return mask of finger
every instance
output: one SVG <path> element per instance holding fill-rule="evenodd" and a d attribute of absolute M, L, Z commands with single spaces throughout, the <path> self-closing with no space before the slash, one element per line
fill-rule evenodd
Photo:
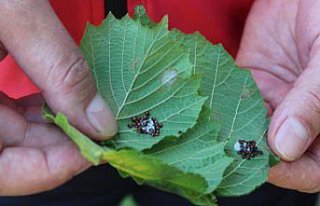
<path fill-rule="evenodd" d="M 22 115 L 6 106 L 0 104 L 0 139 L 3 143 L 5 147 L 19 146 L 32 147 L 43 147 L 62 143 L 68 139 L 60 130 L 52 125 L 53 124 L 28 122 Z"/>
<path fill-rule="evenodd" d="M 0 104 L 0 186 L 0 195 L 25 195 L 51 189 L 65 182 L 77 174 L 90 166 L 88 162 L 82 158 L 75 145 L 57 128 L 50 124 L 29 123 L 20 114 L 6 106 Z"/>
<path fill-rule="evenodd" d="M 22 115 L 29 121 L 43 123 L 48 122 L 42 118 L 41 108 L 44 102 L 43 98 L 40 94 L 32 95 L 21 98 L 17 100 L 14 100 L 9 97 L 5 94 L 1 92 L 0 93 L 0 104 L 1 104 Z M 4 117 L 4 122 L 6 119 L 6 117 Z"/>
<path fill-rule="evenodd" d="M 62 133 L 61 131 L 52 125 L 43 123 L 41 124 L 37 124 L 32 122 L 28 122 L 21 114 L 3 105 L 0 105 L 0 139 L 6 147 L 11 146 L 25 146 L 32 147 L 47 146 L 51 144 L 57 144 L 57 137 L 60 141 L 64 137 L 64 141 L 67 139 Z"/>
<path fill-rule="evenodd" d="M 50 124 L 29 123 L 16 112 L 7 107 L 0 105 L 0 186 L 0 195 L 24 195 L 51 189 L 63 183 L 85 169 L 89 167 L 89 163 L 81 157 L 75 145 L 57 128 Z"/>
<path fill-rule="evenodd" d="M 40 106 L 30 106 L 25 108 L 22 115 L 23 115 L 26 120 L 31 122 L 38 123 L 47 123 L 49 122 L 42 117 L 42 107 Z"/>
<path fill-rule="evenodd" d="M 320 173 L 317 171 L 320 171 L 320 164 L 319 160 L 320 156 L 320 143 L 317 139 L 317 143 L 312 149 L 313 152 L 307 153 L 301 157 L 301 158 L 294 162 L 288 162 L 282 161 L 277 165 L 270 170 L 269 179 L 268 181 L 273 184 L 282 187 L 311 193 L 312 192 L 320 192 Z"/>
<path fill-rule="evenodd" d="M 97 93 L 93 79 L 86 63 L 79 50 L 52 10 L 48 1 L 39 0 L 11 1 L 1 1 L 0 8 L 0 13 L 4 16 L 0 20 L 0 29 L 4 32 L 0 32 L 0 37 L 7 49 L 15 58 L 29 76 L 37 85 L 41 89 L 48 104 L 54 112 L 62 112 L 66 114 L 73 125 L 77 127 L 90 136 L 101 139 L 113 136 L 116 132 L 117 128 L 115 119 L 110 109 L 107 105 Z"/>
<path fill-rule="evenodd" d="M 7 53 L 7 52 L 5 48 L 1 42 L 0 43 L 0 61 L 4 59 L 6 57 Z"/>
<path fill-rule="evenodd" d="M 23 107 L 38 106 L 42 106 L 45 102 L 44 98 L 43 98 L 42 94 L 39 93 L 37 94 L 30 95 L 17 99 L 15 103 L 19 106 Z"/>
<path fill-rule="evenodd" d="M 277 109 L 276 109 L 271 122 L 268 137 L 269 144 L 275 153 L 276 153 L 283 159 L 292 161 L 297 159 L 306 151 L 309 146 L 320 133 L 320 69 L 318 66 L 320 62 L 311 61 L 306 70 L 301 75 L 295 83 L 294 86 Z M 320 55 L 315 58 L 319 59 Z"/>
<path fill-rule="evenodd" d="M 291 84 L 295 81 L 300 72 L 296 62 L 299 62 L 295 46 L 295 42 L 290 38 L 292 29 L 295 26 L 296 4 L 288 1 L 255 1 L 252 7 L 246 22 L 244 30 L 236 60 L 236 63 L 243 68 L 249 68 L 252 72 L 254 78 L 265 101 L 270 103 L 273 108 L 276 108 L 283 100 L 287 93 L 291 88 Z M 282 21 L 284 16 L 286 16 L 286 25 Z M 266 21 L 271 23 L 263 24 L 260 23 Z M 282 13 L 284 10 L 289 12 Z M 281 27 L 281 30 L 277 29 Z"/>
<path fill-rule="evenodd" d="M 42 123 L 47 123 L 47 122 L 42 116 L 42 107 L 45 101 L 44 100 L 43 96 L 40 94 L 33 94 L 35 95 L 31 95 L 23 97 L 15 101 L 17 102 L 15 102 L 21 109 L 22 107 L 22 112 L 20 112 L 24 117 L 28 121 Z"/>
<path fill-rule="evenodd" d="M 28 127 L 28 124 L 24 118 L 16 111 L 4 105 L 0 104 L 0 138 L 3 142 L 5 146 L 8 146 L 15 145 L 21 142 Z"/>
<path fill-rule="evenodd" d="M 9 96 L 2 92 L 0 92 L 0 104 L 2 104 L 14 110 L 19 110 L 19 108 L 15 102 L 14 99 L 10 98 Z"/>
<path fill-rule="evenodd" d="M 33 148 L 15 147 L 5 148 L 0 155 L 0 195 L 6 196 L 25 195 L 31 194 L 52 189 L 62 184 L 89 167 L 89 163 L 81 157 L 75 146 L 70 142 L 64 144 L 48 147 L 43 150 Z"/>

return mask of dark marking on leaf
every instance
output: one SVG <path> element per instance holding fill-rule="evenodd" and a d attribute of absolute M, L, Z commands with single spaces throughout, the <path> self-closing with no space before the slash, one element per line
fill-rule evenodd
<path fill-rule="evenodd" d="M 245 140 L 239 140 L 235 143 L 234 147 L 235 151 L 240 155 L 241 155 L 243 159 L 245 159 L 250 160 L 250 159 L 263 154 L 262 150 L 259 150 L 256 144 L 256 141 L 252 140 L 247 141 Z"/>
<path fill-rule="evenodd" d="M 163 126 L 163 124 L 158 122 L 157 118 L 155 117 L 150 117 L 150 113 L 148 110 L 144 115 L 140 116 L 135 116 L 131 118 L 131 124 L 130 122 L 127 126 L 130 128 L 136 128 L 136 132 L 139 134 L 148 134 L 154 137 L 160 135 L 160 131 Z"/>

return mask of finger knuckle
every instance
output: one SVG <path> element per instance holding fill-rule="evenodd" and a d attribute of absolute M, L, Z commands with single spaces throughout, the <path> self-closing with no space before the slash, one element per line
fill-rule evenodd
<path fill-rule="evenodd" d="M 318 113 L 319 115 L 320 113 L 320 94 L 318 94 L 320 91 L 319 89 L 319 92 L 318 92 L 311 90 L 310 90 L 306 92 L 304 100 L 308 103 L 308 107 L 313 111 Z"/>
<path fill-rule="evenodd" d="M 76 59 L 76 60 L 66 67 L 66 72 L 62 82 L 63 84 L 64 85 L 68 87 L 73 87 L 80 84 L 80 83 L 84 81 L 84 79 L 88 77 L 89 73 L 89 71 L 87 68 L 86 63 L 83 57 L 80 57 Z"/>
<path fill-rule="evenodd" d="M 53 80 L 55 85 L 60 91 L 64 91 L 68 92 L 69 90 L 80 89 L 86 87 L 87 84 L 88 86 L 88 81 L 92 80 L 91 74 L 85 59 L 83 57 L 78 51 L 74 51 L 76 52 L 72 52 L 67 56 L 63 58 L 62 59 L 53 70 L 49 78 Z"/>

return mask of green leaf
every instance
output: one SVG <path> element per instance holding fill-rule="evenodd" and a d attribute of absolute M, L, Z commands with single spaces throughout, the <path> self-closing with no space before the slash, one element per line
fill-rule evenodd
<path fill-rule="evenodd" d="M 107 148 L 103 155 L 103 159 L 116 168 L 125 176 L 130 176 L 139 184 L 147 184 L 162 190 L 178 194 L 186 198 L 193 203 L 197 205 L 216 206 L 216 197 L 212 194 L 205 195 L 208 185 L 208 183 L 201 175 L 188 172 L 166 163 L 154 156 L 143 154 L 143 153 L 128 149 L 122 149 L 118 151 L 112 151 Z"/>
<path fill-rule="evenodd" d="M 49 110 L 43 110 L 44 116 L 53 120 L 55 124 L 61 128 L 74 142 L 78 147 L 84 157 L 93 163 L 97 165 L 100 161 L 107 162 L 117 169 L 122 175 L 123 177 L 132 176 L 138 183 L 143 184 L 145 183 L 160 189 L 170 192 L 178 194 L 192 201 L 195 201 L 199 203 L 204 202 L 208 203 L 208 205 L 215 205 L 215 199 L 213 195 L 208 196 L 204 195 L 205 191 L 207 190 L 208 184 L 204 178 L 200 175 L 185 171 L 174 166 L 167 164 L 160 159 L 154 156 L 144 154 L 140 152 L 129 149 L 122 149 L 118 151 L 105 147 L 99 146 L 71 125 L 69 123 L 67 119 L 63 114 L 59 113 L 55 116 L 50 113 Z"/>
<path fill-rule="evenodd" d="M 199 198 L 193 198 L 191 202 L 195 205 L 204 206 L 218 206 L 216 197 L 215 195 L 211 193 L 212 194 L 204 195 L 206 196 L 202 196 Z"/>
<path fill-rule="evenodd" d="M 138 206 L 138 205 L 134 199 L 132 195 L 127 195 L 127 197 L 126 195 L 120 203 L 119 206 Z"/>
<path fill-rule="evenodd" d="M 266 142 L 266 133 L 269 122 L 266 116 L 266 110 L 263 104 L 263 100 L 253 79 L 249 71 L 241 69 L 235 65 L 233 58 L 227 53 L 221 45 L 212 45 L 203 37 L 198 33 L 187 35 L 175 30 L 176 40 L 181 42 L 182 45 L 189 50 L 191 61 L 194 66 L 192 71 L 196 74 L 202 74 L 203 78 L 200 89 L 200 94 L 209 97 L 205 104 L 212 111 L 211 115 L 208 119 L 221 126 L 221 130 L 219 134 L 219 140 L 224 142 L 227 155 L 236 159 L 228 168 L 225 172 L 224 178 L 217 191 L 218 194 L 224 196 L 233 196 L 242 195 L 250 192 L 267 180 L 269 164 L 269 152 Z M 234 149 L 234 145 L 239 139 L 250 140 L 256 140 L 258 147 L 265 153 L 261 156 L 258 156 L 250 160 L 242 159 Z"/>
<path fill-rule="evenodd" d="M 53 113 L 49 107 L 46 103 L 44 103 L 41 108 L 41 114 L 43 119 L 51 123 L 54 123 L 55 115 L 54 117 Z"/>
<path fill-rule="evenodd" d="M 197 91 L 200 85 L 200 79 L 197 77 L 190 78 L 192 66 L 189 59 L 188 53 L 181 47 L 179 43 L 173 40 L 168 29 L 167 19 L 165 18 L 158 24 L 151 27 L 143 26 L 139 20 L 146 19 L 141 16 L 135 20 L 127 16 L 119 20 L 115 19 L 111 13 L 100 27 L 88 26 L 80 46 L 82 52 L 89 64 L 97 84 L 98 91 L 110 106 L 116 117 L 119 127 L 119 133 L 111 140 L 106 143 L 117 148 L 129 147 L 138 150 L 142 150 L 153 146 L 167 136 L 179 136 L 178 132 L 186 130 L 194 126 L 206 98 L 198 95 Z M 129 118 L 139 115 L 143 115 L 145 111 L 150 111 L 151 115 L 156 117 L 163 125 L 160 136 L 153 138 L 149 135 L 139 134 L 133 129 L 129 129 L 127 125 L 131 122 Z"/>
<path fill-rule="evenodd" d="M 139 184 L 146 183 L 160 189 L 178 194 L 187 198 L 191 200 L 195 199 L 199 199 L 205 191 L 207 187 L 206 181 L 199 175 L 185 172 L 173 166 L 163 163 L 161 159 L 147 155 L 141 153 L 133 150 L 126 149 L 122 149 L 118 151 L 107 151 L 103 153 L 103 159 L 123 173 L 127 174 L 134 178 Z"/>
<path fill-rule="evenodd" d="M 276 165 L 280 162 L 280 158 L 278 156 L 274 156 L 276 155 L 270 153 L 269 158 L 269 167 L 272 167 Z"/>
<path fill-rule="evenodd" d="M 93 142 L 83 134 L 75 128 L 69 124 L 69 123 L 66 116 L 65 115 L 61 113 L 57 113 L 56 116 L 53 115 L 48 107 L 43 107 L 42 112 L 42 114 L 44 118 L 53 122 L 63 130 L 72 140 L 78 147 L 82 156 L 92 163 L 93 165 L 97 165 L 101 162 L 102 154 L 104 150 L 99 146 Z"/>
<path fill-rule="evenodd" d="M 194 128 L 190 129 L 187 133 L 183 134 L 179 139 L 173 138 L 165 140 L 154 146 L 151 150 L 148 150 L 144 153 L 157 157 L 167 164 L 172 165 L 186 172 L 190 172 L 195 174 L 199 174 L 206 179 L 208 186 L 206 193 L 210 193 L 214 191 L 222 180 L 224 171 L 230 164 L 234 160 L 231 158 L 226 156 L 224 152 L 224 142 L 217 142 L 217 135 L 220 127 L 210 121 L 207 121 L 208 115 L 210 111 L 204 109 L 200 116 L 200 118 Z"/>
<path fill-rule="evenodd" d="M 135 8 L 135 12 L 133 18 L 133 19 L 139 22 L 141 25 L 146 26 L 150 28 L 157 26 L 157 23 L 153 22 L 149 17 L 146 12 L 145 8 L 142 6 L 138 6 Z"/>
<path fill-rule="evenodd" d="M 213 194 L 209 194 L 218 186 L 223 177 L 223 173 L 227 166 L 232 162 L 232 158 L 225 156 L 223 149 L 223 144 L 216 141 L 216 136 L 219 129 L 207 121 L 203 121 L 207 118 L 208 111 L 204 110 L 202 117 L 191 131 L 181 136 L 179 140 L 170 138 L 167 138 L 153 148 L 143 153 L 128 149 L 122 149 L 118 151 L 105 147 L 100 147 L 87 137 L 69 124 L 68 120 L 63 114 L 59 113 L 55 116 L 47 111 L 43 110 L 46 117 L 48 117 L 68 135 L 80 149 L 82 155 L 90 161 L 95 164 L 101 161 L 106 161 L 118 170 L 122 177 L 126 177 L 131 176 L 138 184 L 147 184 L 163 190 L 178 194 L 188 199 L 198 205 L 215 205 L 216 200 Z"/>
<path fill-rule="evenodd" d="M 81 49 L 91 68 L 100 94 L 110 106 L 115 115 L 119 125 L 119 132 L 114 139 L 103 143 L 103 147 L 96 144 L 69 124 L 65 116 L 59 113 L 55 116 L 50 114 L 50 110 L 44 110 L 44 116 L 64 130 L 79 148 L 83 156 L 95 164 L 105 160 L 118 170 L 122 177 L 131 177 L 139 184 L 148 184 L 160 189 L 181 195 L 197 205 L 216 205 L 215 194 L 222 196 L 234 196 L 248 193 L 267 180 L 269 166 L 276 162 L 268 148 L 265 139 L 268 121 L 261 97 L 249 71 L 242 70 L 236 66 L 231 56 L 219 45 L 212 45 L 198 33 L 187 35 L 176 30 L 168 31 L 166 17 L 158 24 L 151 22 L 142 7 L 137 7 L 134 20 L 127 16 L 118 21 L 110 14 L 100 27 L 89 26 L 81 43 Z M 143 115 L 147 110 L 163 124 L 160 137 L 140 134 L 127 126 L 131 117 Z M 242 159 L 233 148 L 238 139 L 255 140 L 263 155 L 254 157 L 250 160 Z"/>

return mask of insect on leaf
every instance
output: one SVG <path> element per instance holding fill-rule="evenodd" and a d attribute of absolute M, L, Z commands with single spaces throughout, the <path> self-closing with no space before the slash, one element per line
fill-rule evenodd
<path fill-rule="evenodd" d="M 143 153 L 129 149 L 122 149 L 118 151 L 105 147 L 100 146 L 95 143 L 86 136 L 71 125 L 69 123 L 65 115 L 59 112 L 56 116 L 50 113 L 49 110 L 43 110 L 44 116 L 51 119 L 58 126 L 69 136 L 78 147 L 84 157 L 95 165 L 101 161 L 107 162 L 117 169 L 125 177 L 131 176 L 132 177 L 141 184 L 145 183 L 166 191 L 178 194 L 192 201 L 200 202 L 204 202 L 208 205 L 215 205 L 215 198 L 211 195 L 203 195 L 207 189 L 208 183 L 201 175 L 186 171 L 172 165 L 167 164 L 155 156 L 143 154 Z"/>
<path fill-rule="evenodd" d="M 249 71 L 237 67 L 233 59 L 224 49 L 221 44 L 215 45 L 210 44 L 205 38 L 198 33 L 187 35 L 175 30 L 176 41 L 180 41 L 183 46 L 189 50 L 191 62 L 193 63 L 193 73 L 203 75 L 199 94 L 210 97 L 206 100 L 205 104 L 212 112 L 208 119 L 222 126 L 218 136 L 220 141 L 224 142 L 226 154 L 236 160 L 225 171 L 223 180 L 217 190 L 218 194 L 224 196 L 236 196 L 246 194 L 250 192 L 267 180 L 269 164 L 269 150 L 266 143 L 266 134 L 269 122 L 266 114 L 266 110 L 263 104 L 263 100 L 253 79 Z M 234 145 L 240 139 L 256 141 L 259 149 L 263 151 L 263 154 L 249 160 L 242 158 L 234 149 Z"/>
<path fill-rule="evenodd" d="M 168 31 L 167 18 L 158 23 L 151 22 L 142 7 L 137 7 L 134 19 L 127 16 L 120 20 L 115 19 L 110 13 L 101 26 L 97 27 L 89 25 L 81 43 L 81 49 L 91 68 L 99 92 L 112 109 L 119 125 L 119 132 L 113 139 L 98 145 L 70 125 L 63 114 L 52 115 L 49 110 L 45 110 L 45 117 L 52 121 L 65 131 L 79 148 L 83 156 L 96 165 L 101 161 L 107 162 L 117 169 L 122 177 L 132 177 L 138 184 L 147 184 L 166 191 L 181 195 L 197 205 L 216 205 L 215 195 L 224 196 L 235 196 L 247 194 L 266 181 L 269 167 L 277 162 L 267 146 L 265 138 L 269 122 L 257 87 L 249 71 L 241 69 L 235 65 L 234 61 L 221 45 L 213 45 L 198 33 L 187 35 L 175 30 Z M 157 119 L 154 125 L 161 127 L 159 136 L 153 137 L 148 134 L 139 134 L 136 129 L 145 118 L 149 120 L 149 116 Z M 256 152 L 252 158 L 243 158 L 234 148 L 238 140 L 247 140 L 242 142 L 250 142 L 249 149 Z"/>
<path fill-rule="evenodd" d="M 197 174 L 199 174 L 205 178 L 208 184 L 206 194 L 213 192 L 218 186 L 222 180 L 225 169 L 230 165 L 233 160 L 232 158 L 226 156 L 224 150 L 224 142 L 217 142 L 217 135 L 220 128 L 217 124 L 206 120 L 210 114 L 210 111 L 204 108 L 197 123 L 194 127 L 177 139 L 168 139 L 168 141 L 163 141 L 153 147 L 153 148 L 144 152 L 148 154 L 157 157 L 167 164 L 172 165 L 186 172 L 191 172 Z"/>
<path fill-rule="evenodd" d="M 119 125 L 119 133 L 110 141 L 105 143 L 119 149 L 126 147 L 133 148 L 137 150 L 141 150 L 149 148 L 167 136 L 178 136 L 179 131 L 185 131 L 194 126 L 206 98 L 198 95 L 197 91 L 200 85 L 200 77 L 191 77 L 192 64 L 190 62 L 188 54 L 179 43 L 173 40 L 171 35 L 168 30 L 167 17 L 152 27 L 143 26 L 140 20 L 146 19 L 142 17 L 136 20 L 126 16 L 120 20 L 114 18 L 111 12 L 101 26 L 97 27 L 89 25 L 88 26 L 80 46 L 82 52 L 88 62 L 96 81 L 98 90 L 104 99 L 110 106 L 115 115 Z M 155 138 L 150 138 L 150 135 L 142 134 L 137 135 L 136 130 L 127 126 L 130 122 L 130 118 L 141 115 L 149 111 L 163 126 L 161 133 Z"/>

